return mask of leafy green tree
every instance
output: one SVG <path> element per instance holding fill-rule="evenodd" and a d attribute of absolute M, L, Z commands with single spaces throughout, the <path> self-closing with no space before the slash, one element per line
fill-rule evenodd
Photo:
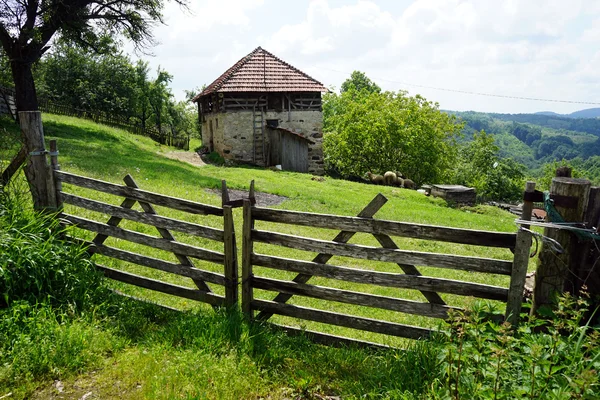
<path fill-rule="evenodd" d="M 172 75 L 165 71 L 160 69 L 160 66 L 157 70 L 157 77 L 150 83 L 148 100 L 153 112 L 155 123 L 160 134 L 163 135 L 163 123 L 167 122 L 164 117 L 169 115 L 167 108 L 169 104 L 172 94 L 168 86 L 172 79 Z"/>
<path fill-rule="evenodd" d="M 419 184 L 426 182 L 439 182 L 446 177 L 455 159 L 454 140 L 461 128 L 454 117 L 439 111 L 438 105 L 430 102 L 420 96 L 410 97 L 404 92 L 372 92 L 351 88 L 340 94 L 329 93 L 325 95 L 323 108 L 324 120 L 324 151 L 326 164 L 330 171 L 336 172 L 345 177 L 354 176 L 363 176 L 366 172 L 383 173 L 388 170 L 399 171 Z"/>
<path fill-rule="evenodd" d="M 511 159 L 499 157 L 499 148 L 495 143 L 494 136 L 482 131 L 474 135 L 473 141 L 466 144 L 460 149 L 453 179 L 454 183 L 460 184 L 475 188 L 479 199 L 510 201 L 519 199 L 524 187 L 524 167 Z"/>
<path fill-rule="evenodd" d="M 49 0 L 45 1 L 33 0 L 5 1 L 0 6 L 0 42 L 10 61 L 12 76 L 16 91 L 16 100 L 18 111 L 38 110 L 37 98 L 32 69 L 32 65 L 40 59 L 51 47 L 51 41 L 56 34 L 86 48 L 98 50 L 108 50 L 106 38 L 123 35 L 140 47 L 152 43 L 151 28 L 155 22 L 162 22 L 163 0 Z M 185 5 L 185 0 L 173 0 L 177 3 Z"/>
<path fill-rule="evenodd" d="M 55 45 L 54 50 L 43 60 L 44 75 L 43 82 L 45 86 L 44 94 L 54 102 L 95 113 L 115 114 L 128 118 L 132 117 L 132 111 L 135 107 L 135 70 L 128 57 L 119 52 L 108 54 L 90 53 L 80 48 L 71 46 L 67 43 L 62 42 Z"/>
<path fill-rule="evenodd" d="M 381 88 L 367 77 L 366 74 L 360 71 L 354 71 L 351 75 L 351 77 L 342 83 L 341 88 L 341 92 L 343 93 L 351 90 L 355 90 L 359 92 L 364 90 L 370 93 L 381 93 Z"/>

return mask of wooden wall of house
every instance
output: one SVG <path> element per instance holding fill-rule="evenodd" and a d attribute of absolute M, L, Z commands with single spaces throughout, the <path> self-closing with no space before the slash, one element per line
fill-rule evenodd
<path fill-rule="evenodd" d="M 283 170 L 301 172 L 308 172 L 308 143 L 305 141 L 294 135 L 288 134 L 281 134 L 281 141 L 280 149 L 281 153 L 281 164 Z"/>
<path fill-rule="evenodd" d="M 199 110 L 201 114 L 205 114 L 225 112 L 247 111 L 260 110 L 275 111 L 279 112 L 304 110 L 321 111 L 322 107 L 321 92 L 275 93 L 240 93 L 232 92 L 230 93 L 216 93 L 202 97 L 199 102 L 200 105 Z"/>
<path fill-rule="evenodd" d="M 269 162 L 268 166 L 278 165 L 282 164 L 281 157 L 281 137 L 282 135 L 280 131 L 272 129 L 267 129 L 269 136 L 268 146 Z"/>
<path fill-rule="evenodd" d="M 269 158 L 269 166 L 281 165 L 283 170 L 299 172 L 308 172 L 308 142 L 295 135 L 268 128 L 269 138 L 269 146 L 268 150 Z"/>

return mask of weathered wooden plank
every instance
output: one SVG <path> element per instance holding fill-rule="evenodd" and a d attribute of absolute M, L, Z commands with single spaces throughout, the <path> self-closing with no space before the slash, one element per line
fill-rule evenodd
<path fill-rule="evenodd" d="M 512 268 L 512 262 L 500 260 L 474 257 L 412 251 L 381 248 L 321 240 L 290 235 L 265 231 L 252 230 L 252 240 L 302 250 L 369 260 L 438 267 L 442 268 L 455 269 L 488 273 L 510 275 Z"/>
<path fill-rule="evenodd" d="M 170 262 L 163 260 L 141 255 L 107 246 L 102 244 L 98 245 L 87 241 L 91 254 L 98 254 L 147 267 L 194 279 L 198 279 L 209 282 L 221 285 L 225 285 L 226 281 L 224 276 L 213 272 L 205 271 L 196 268 Z"/>
<path fill-rule="evenodd" d="M 363 284 L 373 284 L 381 286 L 437 292 L 497 300 L 507 301 L 508 289 L 500 287 L 482 284 L 458 281 L 440 278 L 435 278 L 394 273 L 388 273 L 344 267 L 307 261 L 303 261 L 257 254 L 252 254 L 252 263 L 257 266 L 261 266 L 286 271 L 297 272 L 303 274 L 307 274 Z"/>
<path fill-rule="evenodd" d="M 528 232 L 519 229 L 517 233 L 517 238 L 513 263 L 513 269 L 510 282 L 505 317 L 511 324 L 517 324 L 519 320 L 523 301 L 523 295 L 530 255 L 530 251 L 532 240 L 532 235 Z M 522 211 L 521 220 L 531 220 L 533 208 L 533 202 L 529 201 L 524 201 Z M 525 191 L 530 193 L 535 191 L 535 182 L 527 182 Z M 529 228 L 529 226 L 525 226 L 522 228 Z"/>
<path fill-rule="evenodd" d="M 303 336 L 315 343 L 335 347 L 349 347 L 351 348 L 356 347 L 377 350 L 388 350 L 392 347 L 371 342 L 352 339 L 340 336 L 327 334 L 310 330 L 301 329 L 293 327 L 271 323 L 269 324 L 275 327 L 282 330 L 291 336 Z"/>
<path fill-rule="evenodd" d="M 387 220 L 378 220 L 370 218 L 353 217 L 310 213 L 255 207 L 253 211 L 253 217 L 258 220 L 298 225 L 367 233 L 397 236 L 483 246 L 490 247 L 515 248 L 516 233 L 509 233 L 486 231 L 418 224 L 414 224 Z"/>
<path fill-rule="evenodd" d="M 138 201 L 144 201 L 158 205 L 175 209 L 195 214 L 223 216 L 223 212 L 222 208 L 158 194 L 131 187 L 111 183 L 103 181 L 80 176 L 62 171 L 54 171 L 56 178 L 66 183 L 115 195 Z"/>
<path fill-rule="evenodd" d="M 210 304 L 214 306 L 224 306 L 224 297 L 215 294 L 168 283 L 117 270 L 96 264 L 96 267 L 103 272 L 105 276 L 112 279 L 144 288 L 157 291 L 168 294 L 202 302 Z"/>
<path fill-rule="evenodd" d="M 186 244 L 176 242 L 162 238 L 158 238 L 148 235 L 112 226 L 102 223 L 67 214 L 61 213 L 60 218 L 83 229 L 89 230 L 95 232 L 155 248 L 189 256 L 204 260 L 222 264 L 224 261 L 224 255 L 218 252 L 201 248 Z"/>
<path fill-rule="evenodd" d="M 251 235 L 254 224 L 251 213 L 252 206 L 249 199 L 244 199 L 243 210 L 242 250 L 242 310 L 248 319 L 253 320 L 254 314 L 252 307 L 253 295 L 252 279 L 253 277 L 253 267 L 252 262 L 253 244 Z M 253 180 L 251 186 L 251 192 L 253 195 Z"/>
<path fill-rule="evenodd" d="M 367 331 L 415 339 L 426 338 L 433 332 L 429 329 L 400 324 L 368 318 L 354 316 L 327 311 L 319 310 L 298 306 L 256 299 L 252 301 L 252 306 L 256 309 L 268 311 L 272 313 L 302 319 L 334 325 Z"/>
<path fill-rule="evenodd" d="M 460 308 L 395 298 L 325 287 L 259 277 L 253 277 L 253 288 L 275 291 L 288 294 L 305 296 L 324 300 L 328 300 L 357 305 L 377 308 L 429 317 L 447 319 L 449 310 L 461 310 Z"/>
<path fill-rule="evenodd" d="M 380 193 L 375 196 L 371 202 L 360 211 L 358 215 L 360 217 L 371 217 L 387 202 L 387 198 Z M 333 238 L 333 242 L 346 243 L 354 236 L 355 232 L 341 231 Z M 293 281 L 299 283 L 306 283 L 312 276 L 311 271 L 305 271 L 294 278 Z M 319 263 L 324 264 L 331 259 L 332 255 L 328 254 L 318 254 L 313 260 L 314 263 Z M 274 299 L 274 301 L 284 303 L 290 299 L 292 295 L 284 293 L 279 293 Z M 262 311 L 257 315 L 257 319 L 262 320 L 267 320 L 273 315 Z M 252 198 L 254 194 L 254 185 L 252 180 L 250 191 L 250 197 Z M 248 256 L 249 257 L 253 256 L 251 251 Z M 253 217 L 251 212 L 249 218 Z"/>
<path fill-rule="evenodd" d="M 224 264 L 226 305 L 230 307 L 234 306 L 238 301 L 238 276 L 237 251 L 233 215 L 231 206 L 224 206 L 224 247 L 225 259 Z"/>
<path fill-rule="evenodd" d="M 61 194 L 63 202 L 90 210 L 99 212 L 113 216 L 147 224 L 160 228 L 169 229 L 222 242 L 224 235 L 222 230 L 182 221 L 149 213 L 141 212 L 117 206 L 112 205 L 62 192 Z"/>

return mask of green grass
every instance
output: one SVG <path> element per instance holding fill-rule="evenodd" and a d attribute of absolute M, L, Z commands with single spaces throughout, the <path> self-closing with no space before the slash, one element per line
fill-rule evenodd
<path fill-rule="evenodd" d="M 102 398 L 115 397 L 115 388 L 123 398 L 270 398 L 310 397 L 315 393 L 370 398 L 383 397 L 402 398 L 404 391 L 417 392 L 425 390 L 421 385 L 432 381 L 435 370 L 428 362 L 435 362 L 434 347 L 416 342 L 282 317 L 273 318 L 277 322 L 407 348 L 406 352 L 396 351 L 373 353 L 355 349 L 339 350 L 312 345 L 301 338 L 289 338 L 266 327 L 240 323 L 238 313 L 214 313 L 209 306 L 111 281 L 112 288 L 128 294 L 188 311 L 180 314 L 109 297 L 98 314 L 70 316 L 68 322 L 52 322 L 58 331 L 72 325 L 90 330 L 75 336 L 95 335 L 114 337 L 114 346 L 103 345 L 86 359 L 85 368 L 58 365 L 53 372 L 29 375 L 17 389 L 18 397 L 29 397 L 36 385 L 40 385 L 39 398 L 48 398 L 54 393 L 49 384 L 53 379 L 63 379 L 75 399 L 85 394 L 75 388 L 92 388 Z M 514 215 L 485 206 L 465 210 L 448 208 L 444 201 L 426 197 L 414 191 L 360 184 L 328 178 L 323 182 L 312 181 L 310 175 L 245 167 L 194 166 L 164 157 L 164 153 L 172 150 L 146 138 L 78 119 L 44 114 L 43 119 L 46 139 L 57 139 L 62 170 L 117 183 L 130 173 L 142 189 L 218 206 L 221 198 L 205 189 L 219 187 L 223 178 L 230 188 L 247 190 L 251 180 L 255 180 L 256 190 L 288 197 L 278 208 L 343 215 L 355 215 L 380 191 L 390 200 L 374 217 L 383 219 L 508 232 L 515 232 Z M 295 297 L 290 303 L 414 325 L 436 327 L 439 322 L 428 318 Z M 512 259 L 511 251 L 420 240 L 396 238 L 396 243 L 403 249 Z M 419 292 L 375 287 L 314 278 L 310 283 L 409 299 L 424 300 Z M 507 286 L 508 278 L 467 272 L 428 268 L 420 268 L 425 275 Z M 188 279 L 97 256 L 96 261 L 108 266 L 191 287 L 193 283 Z M 258 222 L 257 228 L 331 240 L 338 233 L 330 230 Z M 106 244 L 153 257 L 176 261 L 172 254 L 110 238 Z M 337 257 L 331 263 L 359 268 L 398 272 L 396 265 Z M 157 207 L 158 214 L 221 228 L 221 218 L 197 216 Z M 309 260 L 316 254 L 259 244 L 256 252 Z M 62 190 L 118 205 L 123 199 L 65 185 Z M 222 250 L 222 244 L 175 233 L 177 240 L 216 250 Z M 67 212 L 103 222 L 109 216 L 65 206 Z M 290 279 L 293 274 L 256 267 L 256 275 Z M 449 304 L 464 307 L 472 303 L 474 299 L 442 295 Z M 155 235 L 154 228 L 126 221 L 122 226 Z M 359 234 L 350 242 L 377 246 L 377 242 L 366 234 Z M 234 211 L 239 252 L 241 248 L 241 209 Z M 206 262 L 195 262 L 198 268 L 221 272 L 222 267 Z M 0 388 L 10 389 L 10 379 L 0 379 Z M 274 293 L 257 291 L 257 297 L 272 298 Z M 92 238 L 88 232 L 76 231 L 81 237 Z M 222 293 L 215 285 L 214 292 Z"/>

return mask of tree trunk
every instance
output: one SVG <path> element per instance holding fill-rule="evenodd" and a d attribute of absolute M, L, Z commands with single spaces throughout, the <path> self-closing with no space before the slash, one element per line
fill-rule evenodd
<path fill-rule="evenodd" d="M 34 80 L 32 72 L 32 64 L 18 60 L 13 60 L 11 63 L 12 74 L 15 86 L 15 100 L 17 112 L 24 111 L 38 111 L 38 103 Z"/>

